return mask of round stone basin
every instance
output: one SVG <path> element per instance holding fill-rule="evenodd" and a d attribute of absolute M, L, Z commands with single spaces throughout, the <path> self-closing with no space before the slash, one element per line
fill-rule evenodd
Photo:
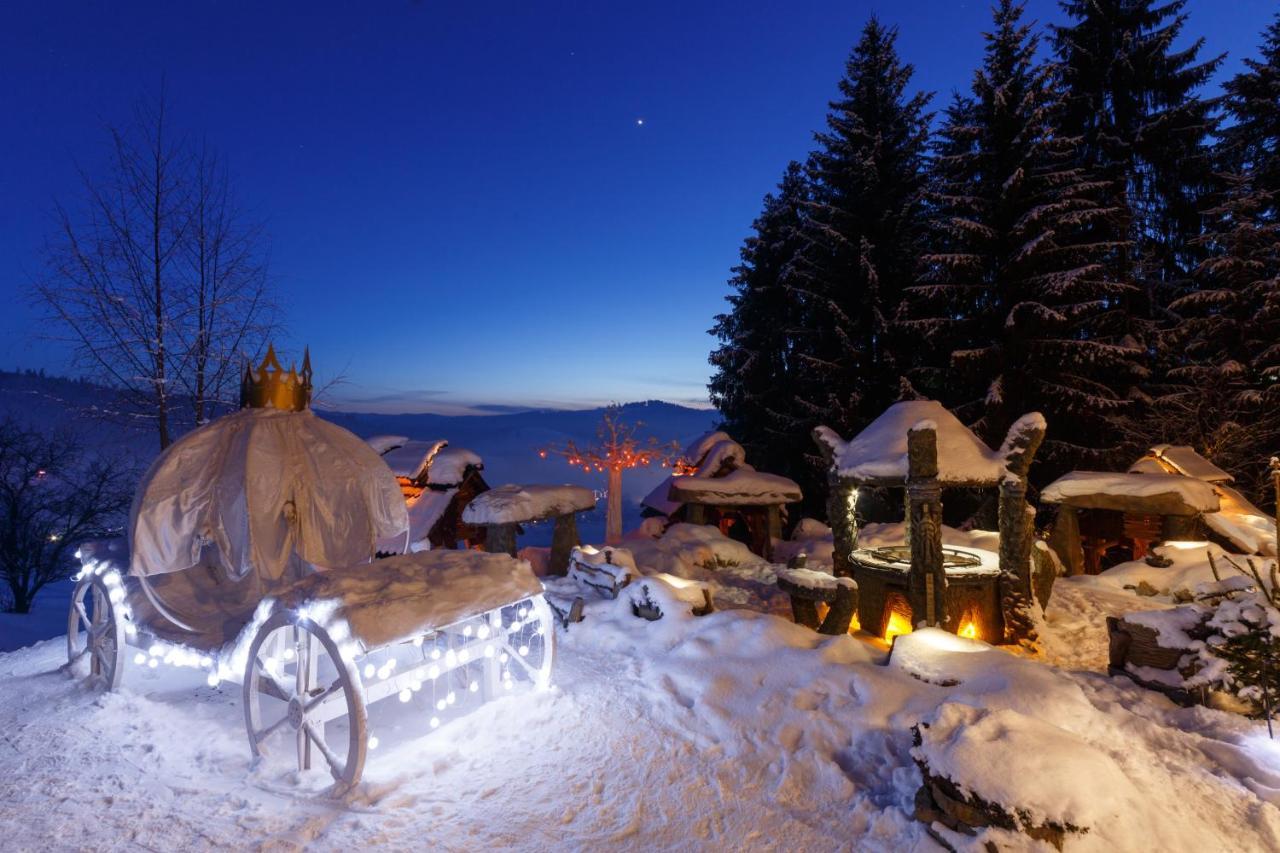
<path fill-rule="evenodd" d="M 950 578 L 981 577 L 999 574 L 998 554 L 980 549 L 963 549 L 945 546 L 942 550 L 944 570 Z M 911 566 L 910 548 L 906 544 L 854 550 L 851 556 L 853 562 L 863 568 L 907 574 Z"/>

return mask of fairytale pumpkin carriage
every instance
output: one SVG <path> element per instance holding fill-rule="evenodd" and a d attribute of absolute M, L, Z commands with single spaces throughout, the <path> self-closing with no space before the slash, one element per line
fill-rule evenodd
<path fill-rule="evenodd" d="M 433 728 L 511 690 L 547 687 L 554 653 L 554 631 L 549 607 L 528 564 L 506 555 L 454 550 L 405 554 L 409 523 L 400 486 L 381 458 L 358 437 L 310 412 L 311 369 L 283 371 L 271 350 L 257 371 L 245 370 L 240 409 L 188 434 L 163 452 L 143 477 L 131 508 L 128 539 L 85 543 L 68 619 L 69 668 L 107 690 L 118 687 L 129 670 L 176 666 L 202 670 L 209 685 L 240 682 L 250 750 L 261 761 L 291 740 L 301 770 L 323 761 L 340 788 L 356 784 L 377 738 L 370 730 L 370 705 L 398 697 L 387 711 L 399 729 L 407 719 Z"/>

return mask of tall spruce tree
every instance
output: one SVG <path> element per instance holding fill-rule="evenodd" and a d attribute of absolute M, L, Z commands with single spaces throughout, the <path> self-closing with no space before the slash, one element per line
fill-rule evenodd
<path fill-rule="evenodd" d="M 1261 59 L 1246 61 L 1246 69 L 1225 84 L 1225 106 L 1230 122 L 1221 135 L 1218 156 L 1222 188 L 1207 213 L 1206 233 L 1196 243 L 1208 254 L 1195 271 L 1197 287 L 1170 305 L 1183 320 L 1170 336 L 1172 358 L 1166 383 L 1167 391 L 1157 402 L 1159 438 L 1191 444 L 1237 478 L 1237 483 L 1260 502 L 1273 503 L 1267 462 L 1280 439 L 1280 17 L 1265 31 Z"/>
<path fill-rule="evenodd" d="M 1152 349 L 1161 330 L 1177 321 L 1168 311 L 1169 303 L 1185 291 L 1198 258 L 1193 242 L 1199 233 L 1203 197 L 1213 184 L 1209 142 L 1215 127 L 1212 102 L 1199 98 L 1196 93 L 1222 61 L 1222 56 L 1199 61 L 1203 38 L 1178 51 L 1174 46 L 1186 21 L 1185 0 L 1062 0 L 1061 6 L 1074 23 L 1054 28 L 1055 44 L 1067 96 L 1062 122 L 1063 133 L 1080 138 L 1080 162 L 1110 182 L 1115 204 L 1123 204 L 1128 215 L 1128 246 L 1113 257 L 1113 274 L 1140 285 L 1129 305 L 1130 328 Z"/>
<path fill-rule="evenodd" d="M 864 27 L 839 84 L 840 99 L 830 102 L 825 131 L 815 134 L 817 149 L 806 164 L 811 190 L 801 228 L 802 243 L 787 284 L 800 304 L 802 332 L 793 342 L 797 370 L 791 388 L 795 400 L 782 424 L 791 437 L 791 453 L 805 453 L 809 468 L 799 478 L 814 506 L 821 506 L 826 487 L 825 476 L 808 434 L 820 422 L 847 434 L 857 432 L 897 398 L 905 348 L 895 322 L 916 261 L 923 246 L 924 220 L 923 189 L 930 117 L 926 110 L 932 94 L 909 92 L 914 69 L 901 61 L 895 47 L 897 32 L 872 18 Z"/>
<path fill-rule="evenodd" d="M 763 208 L 741 250 L 741 261 L 729 282 L 733 291 L 727 298 L 731 310 L 717 316 L 715 325 L 710 331 L 721 343 L 709 356 L 714 372 L 709 387 L 711 399 L 722 415 L 724 427 L 743 445 L 753 463 L 762 469 L 797 476 L 804 460 L 788 427 L 793 398 L 791 387 L 797 369 L 791 350 L 800 323 L 798 302 L 785 284 L 800 243 L 799 231 L 809 195 L 807 181 L 801 164 L 790 163 L 775 193 L 765 196 Z"/>
<path fill-rule="evenodd" d="M 1021 20 L 1023 5 L 1004 0 L 994 10 L 994 30 L 987 35 L 983 66 L 974 76 L 970 97 L 958 97 L 948 109 L 935 151 L 931 192 L 933 232 L 930 253 L 925 255 L 906 327 L 919 334 L 927 361 L 917 368 L 918 387 L 950 404 L 989 443 L 998 444 L 1015 418 L 1032 409 L 1045 413 L 1050 428 L 1036 473 L 1044 480 L 1073 467 L 1106 465 L 1120 440 L 1119 420 L 1129 405 L 1126 390 L 1141 373 L 1135 348 L 1106 338 L 1100 330 L 1132 287 L 1111 276 L 1106 260 L 1121 242 L 1114 233 L 1118 208 L 1105 204 L 1106 182 L 1093 177 L 1074 157 L 1078 140 L 1056 132 L 1063 99 L 1055 86 L 1056 68 L 1036 61 L 1039 36 Z"/>

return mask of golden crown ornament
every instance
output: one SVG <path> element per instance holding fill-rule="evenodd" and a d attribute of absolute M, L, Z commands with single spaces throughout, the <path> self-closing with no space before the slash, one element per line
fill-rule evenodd
<path fill-rule="evenodd" d="M 261 364 L 255 369 L 247 363 L 242 381 L 240 399 L 240 408 L 272 408 L 282 411 L 304 411 L 309 407 L 312 391 L 312 369 L 309 356 L 309 349 L 305 350 L 300 372 L 292 364 L 287 373 L 282 367 L 274 351 L 270 343 Z"/>

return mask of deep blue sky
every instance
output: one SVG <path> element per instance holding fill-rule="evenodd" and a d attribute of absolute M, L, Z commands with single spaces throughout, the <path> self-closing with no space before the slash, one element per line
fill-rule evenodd
<path fill-rule="evenodd" d="M 453 3 L 389 0 L 377 3 L 15 0 L 0 7 L 0 298 L 0 365 L 67 369 L 66 353 L 39 339 L 25 285 L 38 267 L 52 199 L 75 201 L 77 164 L 99 169 L 105 156 L 105 123 L 126 121 L 133 101 L 165 79 L 177 122 L 220 148 L 229 160 L 242 198 L 269 226 L 272 271 L 288 309 L 289 347 L 310 343 L 320 375 L 344 371 L 349 382 L 336 393 L 346 409 L 451 411 L 478 404 L 582 406 L 612 399 L 704 402 L 711 319 L 723 306 L 726 276 L 761 201 L 789 159 L 805 156 L 860 27 L 872 11 L 901 29 L 899 49 L 916 67 L 919 86 L 945 94 L 968 83 L 990 15 L 987 2 L 847 2 Z M 1230 51 L 1225 74 L 1253 53 L 1275 4 L 1261 0 L 1192 0 L 1189 30 L 1206 37 L 1208 52 Z M 1043 22 L 1061 19 L 1055 3 L 1032 1 L 1027 14 Z"/>

